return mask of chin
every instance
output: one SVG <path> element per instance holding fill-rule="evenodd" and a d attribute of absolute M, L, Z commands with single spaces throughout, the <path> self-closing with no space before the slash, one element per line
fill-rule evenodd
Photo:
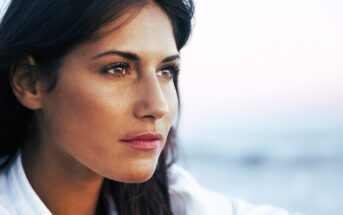
<path fill-rule="evenodd" d="M 153 175 L 154 171 L 150 171 L 152 172 L 148 172 L 141 174 L 136 174 L 133 176 L 125 179 L 124 183 L 143 183 L 149 180 Z"/>
<path fill-rule="evenodd" d="M 141 164 L 139 165 L 130 166 L 126 168 L 125 167 L 123 172 L 121 172 L 118 176 L 118 172 L 114 173 L 114 177 L 107 177 L 112 180 L 117 181 L 124 183 L 142 183 L 148 181 L 153 175 L 156 169 L 156 164 L 152 164 L 146 165 Z"/>

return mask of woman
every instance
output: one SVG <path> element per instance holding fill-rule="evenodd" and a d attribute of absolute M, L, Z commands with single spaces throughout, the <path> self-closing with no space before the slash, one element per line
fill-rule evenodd
<path fill-rule="evenodd" d="M 175 130 L 173 126 L 179 107 L 177 84 L 180 60 L 179 51 L 185 44 L 190 34 L 193 11 L 193 1 L 175 0 L 126 0 L 79 1 L 69 0 L 12 0 L 0 24 L 0 154 L 1 162 L 0 185 L 0 214 L 57 214 L 69 215 L 118 214 L 123 215 L 146 214 L 286 214 L 285 212 L 268 207 L 256 207 L 240 202 L 234 202 L 201 188 L 189 174 L 174 164 L 174 154 Z"/>

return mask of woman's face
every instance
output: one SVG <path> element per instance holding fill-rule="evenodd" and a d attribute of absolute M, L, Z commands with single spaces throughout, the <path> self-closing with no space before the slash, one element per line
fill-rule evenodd
<path fill-rule="evenodd" d="M 142 182 L 150 178 L 154 171 L 160 154 L 166 142 L 167 136 L 177 112 L 177 96 L 172 77 L 179 64 L 179 58 L 170 21 L 163 11 L 157 5 L 149 4 L 135 18 L 109 35 L 95 42 L 82 44 L 71 52 L 65 57 L 59 70 L 59 77 L 57 85 L 52 91 L 43 95 L 42 108 L 38 116 L 42 145 L 45 151 L 51 158 L 68 165 L 66 168 L 81 167 L 113 180 L 124 182 Z M 104 31 L 109 30 L 114 26 L 109 26 Z"/>

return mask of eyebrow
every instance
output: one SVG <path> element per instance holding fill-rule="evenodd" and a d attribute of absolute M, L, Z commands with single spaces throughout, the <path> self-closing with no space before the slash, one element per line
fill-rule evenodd
<path fill-rule="evenodd" d="M 121 57 L 125 58 L 132 61 L 140 61 L 140 57 L 136 54 L 131 52 L 120 51 L 116 50 L 111 50 L 103 53 L 101 53 L 92 57 L 92 60 L 96 60 L 102 57 L 106 56 L 117 55 Z M 176 55 L 169 56 L 163 59 L 162 62 L 163 63 L 165 63 L 179 59 L 180 59 L 180 55 L 178 54 L 174 54 Z"/>
<path fill-rule="evenodd" d="M 174 55 L 167 57 L 162 60 L 162 63 L 165 63 L 170 62 L 175 60 L 180 59 L 180 55 L 179 54 L 175 54 L 177 55 Z"/>

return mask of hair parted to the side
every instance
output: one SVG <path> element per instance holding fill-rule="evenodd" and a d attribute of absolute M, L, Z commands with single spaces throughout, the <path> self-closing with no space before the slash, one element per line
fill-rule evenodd
<path fill-rule="evenodd" d="M 98 35 L 99 30 L 132 8 L 138 12 L 151 0 L 103 0 L 99 1 L 89 0 L 12 0 L 0 24 L 0 160 L 6 159 L 0 166 L 0 171 L 9 165 L 30 134 L 34 131 L 34 120 L 32 111 L 22 106 L 16 99 L 12 92 L 9 79 L 12 70 L 16 67 L 22 67 L 29 72 L 35 72 L 46 80 L 49 86 L 47 91 L 53 90 L 58 80 L 58 70 L 61 62 L 66 54 L 81 43 L 97 39 L 106 35 Z M 108 180 L 104 182 L 103 188 L 110 192 L 115 201 L 119 215 L 151 215 L 172 214 L 169 199 L 167 175 L 167 169 L 174 161 L 175 156 L 174 152 L 176 139 L 176 128 L 172 127 L 168 135 L 166 147 L 161 155 L 155 172 L 151 179 L 144 183 L 138 184 L 126 184 Z M 191 32 L 191 23 L 194 11 L 193 0 L 154 0 L 165 12 L 170 18 L 178 51 L 186 44 Z M 33 56 L 37 63 L 36 68 L 20 63 L 29 55 Z M 178 95 L 178 81 L 176 76 L 173 81 Z"/>

